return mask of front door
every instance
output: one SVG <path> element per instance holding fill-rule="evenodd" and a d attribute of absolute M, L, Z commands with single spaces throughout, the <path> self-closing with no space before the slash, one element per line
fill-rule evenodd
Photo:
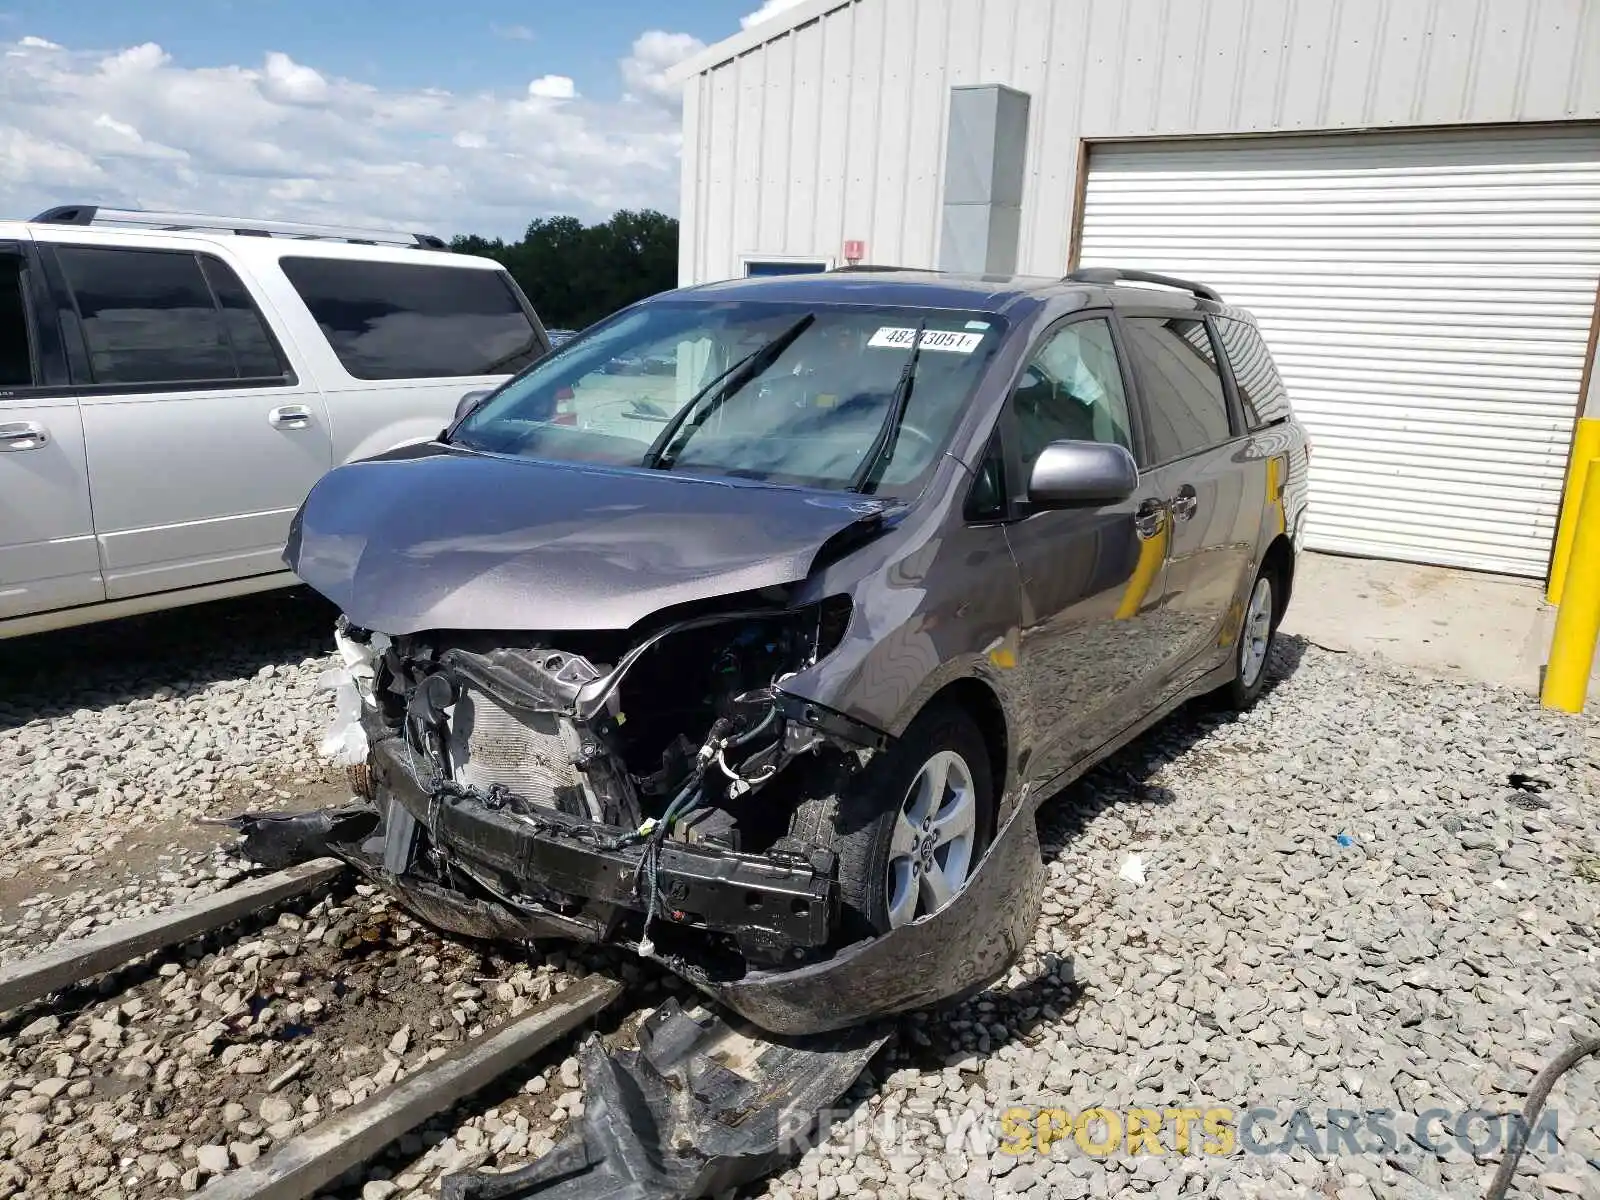
<path fill-rule="evenodd" d="M 80 336 L 66 343 L 80 391 L 95 521 L 108 598 L 115 599 L 282 571 L 281 555 L 292 514 L 330 463 L 328 421 L 320 393 L 295 373 L 237 274 L 218 257 L 176 249 L 139 249 L 59 243 L 52 248 L 58 288 L 67 294 Z"/>
<path fill-rule="evenodd" d="M 1265 468 L 1259 457 L 1247 453 L 1238 415 L 1231 411 L 1206 323 L 1198 317 L 1124 316 L 1129 356 L 1137 378 L 1150 476 L 1171 514 L 1172 537 L 1161 619 L 1170 631 L 1167 690 L 1178 691 L 1221 663 L 1232 644 L 1242 615 L 1239 608 L 1264 510 Z"/>
<path fill-rule="evenodd" d="M 53 310 L 30 243 L 0 241 L 0 499 L 0 620 L 104 600 L 104 592 L 94 534 L 79 406 L 68 385 Z"/>
<path fill-rule="evenodd" d="M 1162 497 L 1151 481 L 1142 480 L 1139 490 L 1126 502 L 1092 508 L 1027 512 L 1007 527 L 1007 535 L 1022 578 L 1023 616 L 1018 666 L 1028 696 L 1036 749 L 1025 775 L 1041 786 L 1109 739 L 1150 707 L 1164 656 L 1156 622 L 1162 595 L 1168 525 Z M 1037 343 L 1001 424 L 1010 445 L 1018 502 L 1025 505 L 1026 482 L 1039 453 L 1051 442 L 1066 439 L 1114 442 L 1134 451 L 1136 444 L 1128 397 L 1109 319 L 1091 313 L 1056 324 Z"/>

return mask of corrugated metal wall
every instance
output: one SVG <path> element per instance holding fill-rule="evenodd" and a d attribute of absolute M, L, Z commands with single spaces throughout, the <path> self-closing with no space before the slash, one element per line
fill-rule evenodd
<path fill-rule="evenodd" d="M 1019 265 L 1024 272 L 1060 273 L 1068 259 L 1080 139 L 1600 119 L 1600 0 L 850 0 L 762 41 L 744 37 L 728 43 L 736 53 L 691 78 L 686 86 L 680 275 L 686 282 L 739 275 L 744 254 L 837 256 L 844 238 L 863 238 L 871 261 L 935 264 L 948 90 L 956 84 L 1005 83 L 1030 93 L 1033 103 Z"/>
<path fill-rule="evenodd" d="M 1083 265 L 1145 267 L 1203 280 L 1254 314 L 1316 448 L 1309 468 L 1313 502 L 1306 544 L 1316 548 L 1542 577 L 1554 532 L 1600 269 L 1600 126 L 1578 125 L 1263 139 L 1144 141 L 1098 147 L 1091 153 L 1082 242 Z"/>

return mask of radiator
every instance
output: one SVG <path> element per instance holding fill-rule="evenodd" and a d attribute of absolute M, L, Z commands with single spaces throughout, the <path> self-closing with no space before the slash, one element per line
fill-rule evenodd
<path fill-rule="evenodd" d="M 557 796 L 573 796 L 584 784 L 572 761 L 579 749 L 578 734 L 571 724 L 553 714 L 524 712 L 503 707 L 486 694 L 464 689 L 455 705 L 450 721 L 449 760 L 454 779 L 462 784 L 483 789 L 498 784 L 536 804 L 553 808 L 559 807 Z"/>

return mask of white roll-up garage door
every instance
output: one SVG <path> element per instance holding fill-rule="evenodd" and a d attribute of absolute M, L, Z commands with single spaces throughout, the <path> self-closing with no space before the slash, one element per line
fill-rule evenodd
<path fill-rule="evenodd" d="M 1202 280 L 1254 312 L 1312 440 L 1310 545 L 1327 550 L 1543 577 L 1546 572 L 1600 274 L 1600 131 L 1593 129 L 1448 132 L 1117 144 L 1092 147 L 1082 221 L 1081 266 L 1138 266 Z"/>

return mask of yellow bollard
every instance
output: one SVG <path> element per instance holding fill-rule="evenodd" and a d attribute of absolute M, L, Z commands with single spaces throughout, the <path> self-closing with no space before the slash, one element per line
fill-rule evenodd
<path fill-rule="evenodd" d="M 1564 499 L 1555 544 L 1547 590 L 1547 601 L 1555 606 L 1560 604 L 1572 554 L 1574 535 L 1582 502 L 1589 463 L 1600 456 L 1600 418 L 1580 418 L 1576 426 L 1564 488 Z"/>
<path fill-rule="evenodd" d="M 1600 628 L 1600 460 L 1591 460 L 1584 477 L 1581 506 L 1576 517 L 1562 595 L 1542 691 L 1542 703 L 1547 707 L 1577 714 L 1583 710 Z"/>

